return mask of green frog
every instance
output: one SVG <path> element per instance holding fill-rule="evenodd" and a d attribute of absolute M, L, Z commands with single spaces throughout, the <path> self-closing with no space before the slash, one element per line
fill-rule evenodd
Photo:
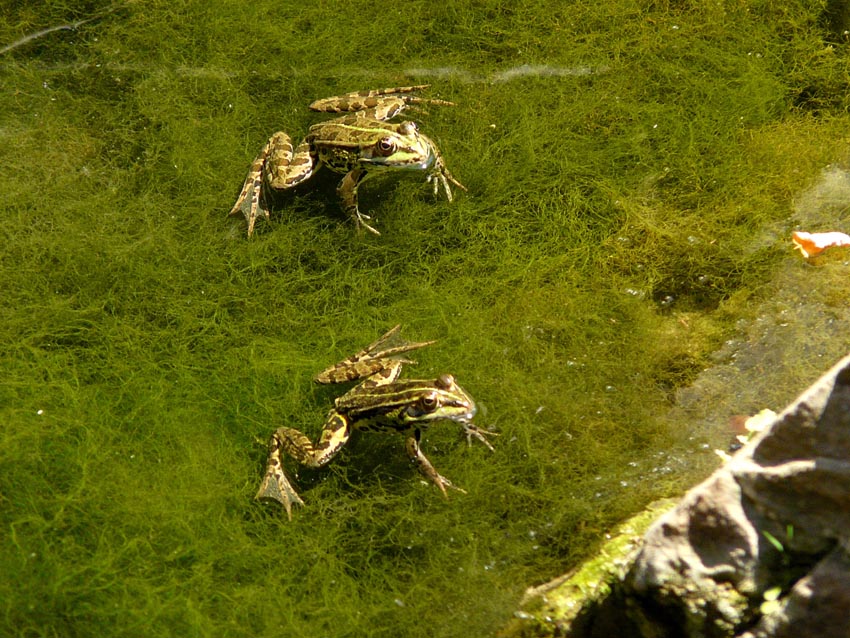
<path fill-rule="evenodd" d="M 236 215 L 243 211 L 248 224 L 248 236 L 252 236 L 257 216 L 269 217 L 265 188 L 280 191 L 292 188 L 308 179 L 322 166 L 344 175 L 337 189 L 345 210 L 353 219 L 357 228 L 364 228 L 373 233 L 380 234 L 368 221 L 369 216 L 359 211 L 357 191 L 361 183 L 370 176 L 383 171 L 423 171 L 436 196 L 441 184 L 449 202 L 453 197 L 450 185 L 467 190 L 449 171 L 438 148 L 433 141 L 419 131 L 416 123 L 409 121 L 394 123 L 387 122 L 407 108 L 421 104 L 454 105 L 448 101 L 418 97 L 408 94 L 428 88 L 430 84 L 355 92 L 317 100 L 310 105 L 310 110 L 334 113 L 351 112 L 344 116 L 312 126 L 304 139 L 294 150 L 290 136 L 281 131 L 273 134 L 252 164 L 238 199 L 229 214 Z"/>
<path fill-rule="evenodd" d="M 421 434 L 432 422 L 445 419 L 460 424 L 469 442 L 474 438 L 493 450 L 486 437 L 495 433 L 477 428 L 471 421 L 476 412 L 476 405 L 471 396 L 458 385 L 451 374 L 442 374 L 435 379 L 399 380 L 402 365 L 416 363 L 402 355 L 435 342 L 407 342 L 398 337 L 399 324 L 364 349 L 316 375 L 315 382 L 329 384 L 359 381 L 353 388 L 335 400 L 335 404 L 328 414 L 318 442 L 314 443 L 299 430 L 287 427 L 278 428 L 270 438 L 267 470 L 255 498 L 275 500 L 282 504 L 291 520 L 293 504 L 305 505 L 283 471 L 282 452 L 303 465 L 316 468 L 326 465 L 345 446 L 354 430 L 403 433 L 407 435 L 405 447 L 409 457 L 420 473 L 439 488 L 445 497 L 447 488 L 465 492 L 438 473 L 423 453 L 420 446 Z"/>

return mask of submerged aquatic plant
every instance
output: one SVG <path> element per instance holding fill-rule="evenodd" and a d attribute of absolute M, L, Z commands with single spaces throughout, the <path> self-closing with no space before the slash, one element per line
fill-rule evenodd
<path fill-rule="evenodd" d="M 786 225 L 790 199 L 843 151 L 847 92 L 833 93 L 848 53 L 812 3 L 720 3 L 683 9 L 674 3 L 415 3 L 391 12 L 374 3 L 283 5 L 281 3 L 120 3 L 110 15 L 86 24 L 92 5 L 53 1 L 14 7 L 0 24 L 0 42 L 8 44 L 53 26 L 80 23 L 29 41 L 3 53 L 0 125 L 3 200 L 0 419 L 1 569 L 2 632 L 41 635 L 487 635 L 509 616 L 524 587 L 574 565 L 617 521 L 709 470 L 717 437 L 659 419 L 706 366 L 785 256 L 763 229 Z M 343 452 L 352 460 L 298 479 L 315 507 L 290 525 L 252 501 L 270 432 L 284 424 L 315 434 L 331 398 L 309 382 L 314 372 L 398 322 L 442 346 L 420 357 L 416 377 L 451 371 L 476 400 L 481 424 L 501 430 L 497 453 L 459 448 L 449 431 L 428 435 L 426 454 L 469 493 L 447 501 L 419 482 L 390 440 L 362 436 Z M 333 187 L 284 198 L 255 242 L 224 218 L 256 149 L 276 129 L 302 135 L 313 121 L 304 106 L 320 96 L 405 83 L 432 83 L 434 94 L 459 106 L 429 113 L 421 128 L 438 143 L 470 192 L 450 206 L 430 198 L 419 180 L 376 180 L 363 205 L 381 221 L 382 238 L 356 238 L 333 200 Z M 546 69 L 589 69 L 571 75 Z"/>

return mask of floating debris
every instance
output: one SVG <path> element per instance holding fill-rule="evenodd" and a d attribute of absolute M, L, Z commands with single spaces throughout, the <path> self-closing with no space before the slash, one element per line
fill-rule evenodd
<path fill-rule="evenodd" d="M 812 233 L 794 231 L 792 234 L 792 240 L 796 249 L 800 250 L 804 257 L 809 258 L 819 254 L 828 248 L 838 246 L 850 246 L 850 236 L 840 232 Z"/>
<path fill-rule="evenodd" d="M 735 437 L 736 441 L 736 449 L 747 444 L 752 437 L 766 429 L 767 426 L 774 422 L 777 416 L 775 412 L 769 409 L 763 409 L 756 414 L 749 417 L 743 417 L 743 415 L 735 415 L 730 422 L 731 427 L 737 430 L 742 428 L 743 432 Z M 715 449 L 714 452 L 725 462 L 731 461 L 731 455 L 725 451 Z"/>

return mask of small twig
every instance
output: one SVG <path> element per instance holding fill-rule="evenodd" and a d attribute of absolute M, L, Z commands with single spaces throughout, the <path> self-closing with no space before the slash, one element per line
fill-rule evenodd
<path fill-rule="evenodd" d="M 0 49 L 0 54 L 2 54 L 26 44 L 31 41 L 39 38 L 56 31 L 65 30 L 75 30 L 80 26 L 95 19 L 94 17 L 72 23 L 50 27 L 28 35 Z"/>
<path fill-rule="evenodd" d="M 116 5 L 91 17 L 66 24 L 50 27 L 25 36 L 10 44 L 0 48 L 0 55 L 26 44 L 33 40 L 37 39 L 54 32 L 63 30 L 72 31 L 85 24 L 96 20 L 115 11 L 119 7 Z"/>

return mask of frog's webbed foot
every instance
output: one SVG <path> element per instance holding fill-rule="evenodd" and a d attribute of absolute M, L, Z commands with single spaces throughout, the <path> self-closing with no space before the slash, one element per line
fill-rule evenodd
<path fill-rule="evenodd" d="M 250 168 L 247 176 L 236 202 L 228 214 L 229 217 L 243 213 L 248 223 L 248 238 L 252 235 L 257 217 L 263 215 L 268 221 L 270 213 L 262 200 L 263 194 L 262 187 L 265 158 L 265 147 L 263 152 L 255 159 Z"/>
<path fill-rule="evenodd" d="M 257 499 L 267 499 L 274 500 L 282 504 L 286 511 L 288 518 L 292 520 L 292 505 L 305 506 L 303 501 L 292 486 L 284 472 L 280 452 L 280 444 L 274 434 L 269 445 L 269 454 L 265 476 L 255 497 Z"/>
<path fill-rule="evenodd" d="M 431 463 L 421 451 L 420 442 L 420 433 L 418 429 L 413 434 L 406 439 L 405 445 L 407 454 L 420 473 L 437 486 L 441 491 L 444 497 L 449 497 L 445 488 L 449 488 L 465 494 L 465 490 L 454 485 L 450 480 L 438 473 Z"/>
<path fill-rule="evenodd" d="M 322 384 L 339 383 L 357 380 L 374 375 L 378 377 L 373 382 L 370 378 L 369 383 L 380 384 L 389 383 L 395 380 L 400 374 L 402 364 L 416 364 L 413 360 L 397 356 L 432 344 L 436 341 L 416 342 L 409 342 L 397 337 L 402 325 L 398 324 L 368 346 L 340 362 L 333 365 L 316 375 L 315 381 Z M 382 370 L 383 374 L 379 375 Z"/>
<path fill-rule="evenodd" d="M 443 170 L 438 171 L 428 174 L 426 181 L 433 184 L 433 193 L 437 197 L 441 185 L 448 201 L 453 202 L 453 195 L 449 183 L 453 184 L 462 190 L 467 191 L 466 187 L 454 178 L 452 174 L 443 166 Z"/>
<path fill-rule="evenodd" d="M 304 506 L 303 502 L 285 475 L 282 464 L 281 452 L 284 452 L 301 464 L 313 468 L 321 467 L 331 461 L 347 442 L 351 432 L 348 421 L 335 410 L 331 410 L 328 415 L 319 440 L 315 444 L 303 433 L 293 428 L 281 427 L 271 437 L 269 443 L 269 452 L 266 472 L 256 497 L 275 500 L 283 505 L 291 521 L 292 504 Z"/>
<path fill-rule="evenodd" d="M 364 228 L 372 233 L 376 235 L 380 235 L 381 233 L 371 225 L 364 220 L 371 219 L 369 215 L 364 214 L 359 211 L 359 209 L 355 209 L 353 215 L 354 220 L 356 228 L 358 231 L 362 228 Z"/>
<path fill-rule="evenodd" d="M 274 473 L 270 467 L 255 498 L 260 499 L 269 499 L 274 500 L 280 503 L 284 506 L 289 520 L 292 520 L 292 507 L 295 503 L 300 506 L 305 506 L 303 501 L 291 485 L 281 469 Z"/>
<path fill-rule="evenodd" d="M 401 324 L 397 324 L 374 342 L 353 356 L 360 360 L 368 358 L 371 359 L 386 358 L 434 344 L 436 340 L 431 340 L 423 342 L 410 342 L 398 337 L 401 328 Z M 407 363 L 416 363 L 412 361 L 404 361 Z"/>
<path fill-rule="evenodd" d="M 309 178 L 316 168 L 316 162 L 312 154 L 309 142 L 305 140 L 294 151 L 291 139 L 287 134 L 281 131 L 271 136 L 252 164 L 237 200 L 228 215 L 232 216 L 243 212 L 248 223 L 248 237 L 252 235 L 257 217 L 263 215 L 268 221 L 270 212 L 264 202 L 264 181 L 274 190 L 284 190 L 294 187 Z"/>

